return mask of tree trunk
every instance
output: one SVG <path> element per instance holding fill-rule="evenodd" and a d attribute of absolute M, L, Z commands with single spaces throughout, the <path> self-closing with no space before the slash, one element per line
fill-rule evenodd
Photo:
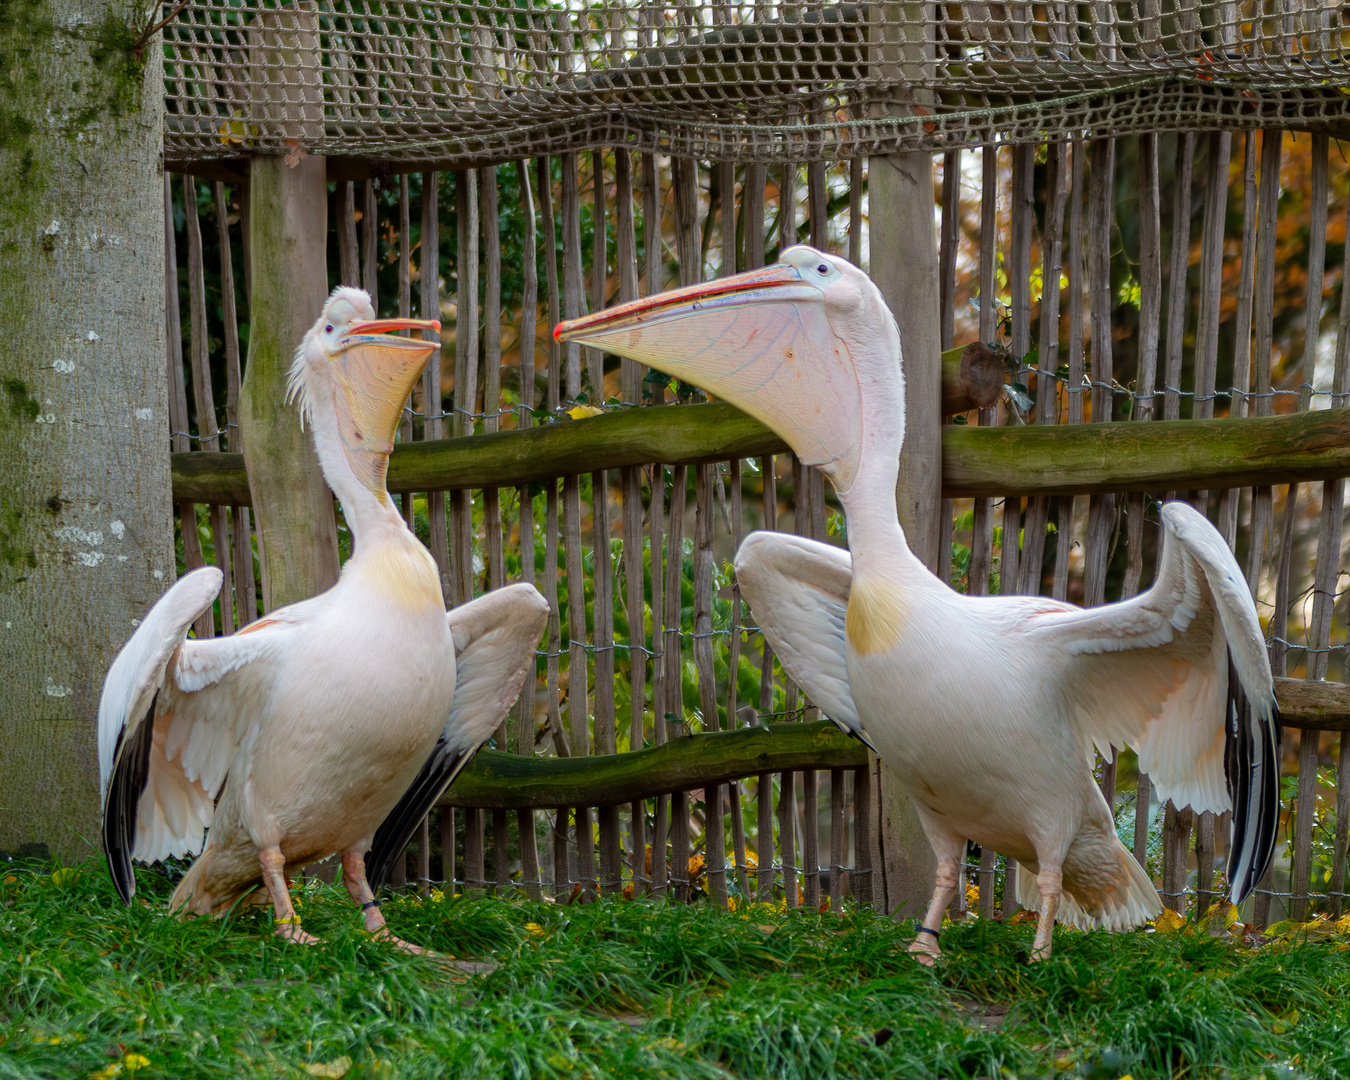
<path fill-rule="evenodd" d="M 70 0 L 20 0 L 0 23 L 0 305 L 0 644 L 0 849 L 43 843 L 62 862 L 96 855 L 99 819 L 95 719 L 103 677 L 114 655 L 174 575 L 165 347 L 162 69 L 157 37 L 138 48 L 142 27 L 124 23 L 129 6 L 107 7 Z"/>

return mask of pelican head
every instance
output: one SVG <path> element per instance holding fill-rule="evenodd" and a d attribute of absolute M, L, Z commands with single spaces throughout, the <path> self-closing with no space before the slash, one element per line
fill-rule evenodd
<path fill-rule="evenodd" d="M 706 389 L 748 413 L 782 436 L 804 463 L 821 466 L 841 493 L 850 490 L 864 458 L 896 460 L 903 435 L 903 385 L 898 328 L 880 292 L 865 274 L 849 262 L 802 244 L 786 249 L 777 263 L 757 270 L 652 296 L 559 325 L 554 332 L 557 340 L 581 342 L 641 362 Z"/>
<path fill-rule="evenodd" d="M 316 440 L 336 438 L 351 472 L 382 502 L 386 501 L 385 473 L 403 406 L 431 356 L 440 349 L 438 342 L 390 335 L 390 331 L 406 329 L 439 332 L 438 320 L 402 319 L 377 319 L 367 292 L 341 286 L 333 291 L 318 320 L 302 339 L 290 371 L 287 401 L 298 401 L 302 420 L 315 426 Z"/>

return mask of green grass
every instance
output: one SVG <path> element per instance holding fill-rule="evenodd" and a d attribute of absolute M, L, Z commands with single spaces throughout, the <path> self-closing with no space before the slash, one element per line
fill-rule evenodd
<path fill-rule="evenodd" d="M 128 909 L 117 902 L 101 871 L 16 871 L 0 883 L 0 1078 L 308 1076 L 470 1078 L 736 1077 L 740 1078 L 929 1077 L 1350 1077 L 1350 955 L 1334 937 L 1315 943 L 1275 943 L 1253 953 L 1203 936 L 1057 933 L 1055 958 L 1035 967 L 1024 963 L 1032 926 L 966 923 L 943 935 L 947 959 L 935 972 L 922 968 L 905 954 L 911 928 L 862 910 L 835 917 L 758 907 L 727 915 L 699 905 L 614 901 L 576 907 L 488 899 L 389 903 L 385 909 L 397 934 L 458 958 L 493 961 L 496 969 L 473 975 L 375 943 L 359 931 L 357 913 L 338 889 L 310 885 L 301 898 L 305 927 L 326 939 L 318 948 L 290 947 L 270 935 L 270 915 L 253 909 L 223 921 L 166 917 L 167 881 L 141 870 L 142 899 Z"/>

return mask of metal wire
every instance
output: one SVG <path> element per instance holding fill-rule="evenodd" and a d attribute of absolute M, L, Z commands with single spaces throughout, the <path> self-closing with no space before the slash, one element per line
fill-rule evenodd
<path fill-rule="evenodd" d="M 1117 383 L 1084 378 L 1079 385 L 1069 386 L 1069 378 L 1056 372 L 1043 372 L 1030 367 L 1026 371 L 1036 371 L 1038 377 L 1052 379 L 1065 384 L 1065 393 L 1085 393 L 1095 389 L 1104 389 L 1116 396 L 1127 396 L 1137 401 L 1150 400 L 1164 397 L 1169 394 L 1192 399 L 1198 403 L 1223 398 L 1231 399 L 1236 397 L 1248 400 L 1282 397 L 1299 398 L 1305 390 L 1312 396 L 1350 400 L 1350 393 L 1319 389 L 1305 383 L 1292 390 L 1273 389 L 1259 392 L 1244 391 L 1232 386 L 1226 390 L 1217 390 L 1209 394 L 1201 394 L 1168 385 L 1157 391 L 1139 393 Z"/>
<path fill-rule="evenodd" d="M 210 440 L 227 434 L 228 429 L 238 429 L 239 425 L 228 423 L 213 433 L 201 434 L 195 434 L 185 431 L 171 430 L 170 435 L 172 436 L 183 437 L 195 442 L 201 442 Z"/>

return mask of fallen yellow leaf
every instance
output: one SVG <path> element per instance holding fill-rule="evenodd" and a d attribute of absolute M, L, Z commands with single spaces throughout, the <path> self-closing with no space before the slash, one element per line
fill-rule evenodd
<path fill-rule="evenodd" d="M 1163 934 L 1172 934 L 1180 932 L 1186 923 L 1185 917 L 1169 909 L 1165 909 L 1155 920 L 1154 925 L 1156 932 Z"/>
<path fill-rule="evenodd" d="M 1212 905 L 1202 918 L 1200 928 L 1211 936 L 1221 936 L 1239 920 L 1239 911 L 1233 904 L 1225 900 L 1221 900 Z"/>
<path fill-rule="evenodd" d="M 307 1073 L 312 1076 L 340 1080 L 352 1068 L 352 1059 L 345 1054 L 329 1062 L 317 1063 L 311 1063 L 304 1066 Z"/>
<path fill-rule="evenodd" d="M 568 410 L 567 415 L 573 419 L 581 419 L 601 415 L 603 410 L 593 406 L 583 404 L 579 404 Z"/>

